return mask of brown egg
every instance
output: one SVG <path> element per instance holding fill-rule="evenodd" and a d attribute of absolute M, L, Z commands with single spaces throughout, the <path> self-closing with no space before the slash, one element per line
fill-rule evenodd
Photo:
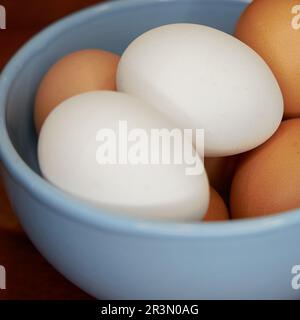
<path fill-rule="evenodd" d="M 231 213 L 233 218 L 244 218 L 268 215 L 295 208 L 300 207 L 300 119 L 291 119 L 283 122 L 275 134 L 264 144 L 246 154 L 240 163 L 237 169 L 232 183 L 230 204 L 231 208 Z"/>
<path fill-rule="evenodd" d="M 43 78 L 37 92 L 35 104 L 34 116 L 37 132 L 39 132 L 44 121 L 53 108 L 63 101 L 75 95 L 89 91 L 100 90 L 116 90 L 116 72 L 119 61 L 119 56 L 109 52 L 95 49 L 91 49 L 74 52 L 66 56 L 53 65 Z"/>
<path fill-rule="evenodd" d="M 300 47 L 300 0 L 254 0 L 248 7 L 241 16 L 237 25 L 235 34 L 237 38 L 244 42 L 261 55 L 271 68 L 279 83 L 284 97 L 285 107 L 285 117 L 296 117 L 300 116 L 300 92 L 299 88 L 300 80 L 300 61 L 299 57 Z"/>
<path fill-rule="evenodd" d="M 230 156 L 226 157 L 215 157 L 205 158 L 204 163 L 205 168 L 209 179 L 210 185 L 216 189 L 223 197 L 227 197 L 229 194 L 230 187 L 238 157 L 239 156 Z"/>
<path fill-rule="evenodd" d="M 229 214 L 226 206 L 223 200 L 219 194 L 211 187 L 210 188 L 210 198 L 209 207 L 207 212 L 203 219 L 203 221 L 209 222 L 216 221 L 224 221 L 229 219 Z"/>

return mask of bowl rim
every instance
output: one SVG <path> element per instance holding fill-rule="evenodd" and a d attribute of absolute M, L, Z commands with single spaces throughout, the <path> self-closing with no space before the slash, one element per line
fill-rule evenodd
<path fill-rule="evenodd" d="M 95 5 L 72 14 L 54 23 L 36 35 L 19 50 L 5 67 L 0 77 L 0 158 L 10 177 L 32 197 L 45 206 L 51 209 L 51 213 L 63 216 L 66 219 L 79 222 L 99 230 L 100 229 L 109 230 L 113 232 L 144 236 L 193 238 L 208 239 L 224 237 L 248 237 L 254 234 L 261 235 L 271 232 L 280 230 L 296 224 L 300 224 L 300 209 L 295 209 L 283 214 L 277 214 L 270 216 L 252 219 L 238 220 L 227 222 L 203 223 L 198 224 L 150 221 L 108 213 L 84 203 L 56 188 L 31 169 L 23 160 L 14 147 L 8 134 L 6 123 L 6 102 L 8 98 L 10 87 L 16 77 L 33 53 L 46 47 L 50 41 L 62 32 L 101 14 L 118 12 L 127 9 L 164 2 L 177 3 L 181 0 L 115 0 L 110 2 Z M 251 0 L 218 0 L 210 1 L 200 0 L 205 3 L 232 2 L 247 3 Z M 186 0 L 192 3 L 196 0 Z"/>

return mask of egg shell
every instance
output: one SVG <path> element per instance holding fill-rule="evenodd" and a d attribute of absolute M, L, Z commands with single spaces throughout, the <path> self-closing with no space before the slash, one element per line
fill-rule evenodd
<path fill-rule="evenodd" d="M 34 117 L 37 132 L 39 132 L 44 121 L 53 108 L 68 98 L 85 92 L 99 90 L 116 90 L 116 72 L 119 61 L 119 56 L 110 52 L 96 49 L 88 49 L 74 52 L 64 57 L 54 64 L 45 75 L 42 80 L 37 91 L 35 102 Z"/>
<path fill-rule="evenodd" d="M 182 23 L 162 26 L 151 30 L 141 35 L 130 44 L 121 57 L 117 72 L 117 90 L 138 96 L 165 114 L 180 127 L 186 129 L 205 129 L 205 156 L 216 157 L 237 154 L 252 149 L 267 140 L 275 131 L 280 123 L 283 112 L 283 100 L 277 81 L 267 65 L 260 56 L 247 46 L 232 36 L 212 28 L 195 24 L 187 24 Z M 201 145 L 197 149 L 202 154 Z"/>
<path fill-rule="evenodd" d="M 186 175 L 187 164 L 161 164 L 134 164 L 130 162 L 123 164 L 109 164 L 100 164 L 96 160 L 96 154 L 101 143 L 95 139 L 100 129 L 110 129 L 119 135 L 119 121 L 127 121 L 128 133 L 132 129 L 141 128 L 149 134 L 151 129 L 158 129 L 162 128 L 171 130 L 175 127 L 160 113 L 137 98 L 123 93 L 103 91 L 82 94 L 71 98 L 65 101 L 52 111 L 42 128 L 38 143 L 38 158 L 41 171 L 45 178 L 61 189 L 102 209 L 117 214 L 122 214 L 134 217 L 175 221 L 183 221 L 200 220 L 207 210 L 209 199 L 209 188 L 208 181 L 205 171 L 200 175 Z M 197 156 L 198 161 L 202 164 L 201 159 Z"/>
<path fill-rule="evenodd" d="M 218 191 L 222 196 L 227 198 L 229 194 L 232 180 L 234 174 L 235 168 L 238 162 L 239 156 L 231 156 L 227 157 L 222 157 L 204 158 L 204 164 L 208 177 L 210 185 Z"/>
<path fill-rule="evenodd" d="M 231 213 L 233 218 L 246 218 L 255 217 L 273 214 L 300 207 L 300 119 L 290 119 L 292 120 L 283 121 L 278 130 L 266 143 L 246 154 L 237 168 L 232 184 L 231 195 Z"/>
<path fill-rule="evenodd" d="M 237 38 L 244 42 L 260 54 L 269 65 L 277 79 L 283 93 L 285 109 L 284 113 L 286 117 L 300 117 L 300 92 L 299 88 L 300 80 L 300 61 L 299 57 L 300 47 L 300 2 L 297 0 L 282 0 L 278 1 L 270 0 L 255 0 L 249 5 L 240 18 L 236 28 L 235 34 Z"/>
<path fill-rule="evenodd" d="M 210 196 L 209 207 L 203 219 L 203 221 L 207 222 L 220 221 L 224 221 L 229 220 L 229 215 L 228 210 L 222 198 L 217 192 L 214 188 L 210 187 Z"/>

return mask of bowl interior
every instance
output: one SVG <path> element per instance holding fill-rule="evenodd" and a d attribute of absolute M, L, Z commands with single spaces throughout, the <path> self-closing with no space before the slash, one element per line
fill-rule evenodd
<path fill-rule="evenodd" d="M 137 0 L 127 1 L 121 0 L 93 7 L 53 25 L 33 39 L 14 59 L 22 65 L 17 65 L 17 71 L 8 91 L 6 103 L 6 124 L 10 138 L 17 152 L 30 168 L 39 174 L 36 151 L 37 137 L 34 129 L 32 113 L 36 89 L 42 77 L 52 64 L 61 57 L 73 51 L 88 48 L 100 48 L 121 54 L 128 44 L 138 36 L 151 28 L 165 24 L 182 22 L 191 23 L 198 23 L 214 27 L 229 33 L 233 31 L 237 20 L 247 3 L 240 1 L 232 1 L 170 0 L 166 1 L 152 0 L 141 1 Z"/>

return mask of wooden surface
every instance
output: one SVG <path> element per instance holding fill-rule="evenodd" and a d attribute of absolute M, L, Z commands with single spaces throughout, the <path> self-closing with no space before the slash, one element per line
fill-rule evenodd
<path fill-rule="evenodd" d="M 0 264 L 6 268 L 6 290 L 0 290 L 0 299 L 90 299 L 90 297 L 69 282 L 53 269 L 37 251 L 30 242 L 22 230 L 11 208 L 3 187 L 1 180 L 0 182 Z M 35 0 L 2 0 L 1 3 L 6 9 L 6 30 L 0 30 L 0 71 L 16 50 L 34 34 L 52 22 L 72 12 L 92 4 L 103 2 L 98 0 L 51 0 L 47 1 Z"/>

